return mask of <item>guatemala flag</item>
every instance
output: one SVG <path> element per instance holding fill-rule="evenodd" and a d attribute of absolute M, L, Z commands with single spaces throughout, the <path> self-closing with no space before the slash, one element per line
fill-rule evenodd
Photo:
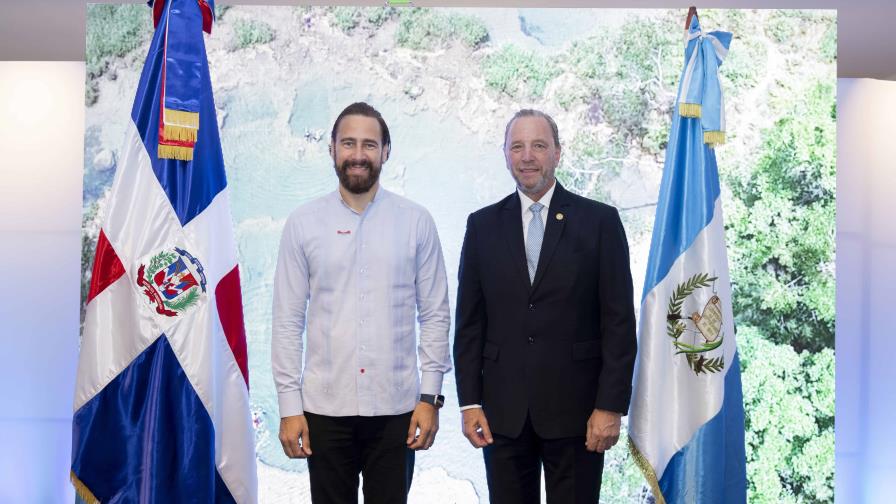
<path fill-rule="evenodd" d="M 629 443 L 633 456 L 647 478 L 658 503 L 717 504 L 746 502 L 746 485 L 743 400 L 731 302 L 731 292 L 721 209 L 719 179 L 713 147 L 724 141 L 724 110 L 717 68 L 726 55 L 732 34 L 724 32 L 702 32 L 695 14 L 687 20 L 685 65 L 670 134 L 641 305 L 639 331 L 639 350 L 629 422 Z"/>
<path fill-rule="evenodd" d="M 247 356 L 240 287 L 225 174 L 202 31 L 210 31 L 213 8 L 206 0 L 155 0 L 156 29 L 138 87 L 96 250 L 80 353 L 74 404 L 71 476 L 79 498 L 87 502 L 203 503 L 222 502 L 253 503 L 257 501 L 254 437 L 249 406 Z"/>

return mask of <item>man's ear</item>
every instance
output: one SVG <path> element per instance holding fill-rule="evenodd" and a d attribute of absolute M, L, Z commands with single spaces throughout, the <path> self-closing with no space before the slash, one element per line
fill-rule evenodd
<path fill-rule="evenodd" d="M 390 145 L 388 145 L 383 148 L 382 154 L 382 158 L 381 162 L 384 163 L 388 160 L 390 152 Z"/>
<path fill-rule="evenodd" d="M 336 158 L 335 153 L 335 147 L 334 143 L 331 142 L 329 145 L 329 152 L 331 156 L 331 157 L 334 161 L 334 163 Z"/>

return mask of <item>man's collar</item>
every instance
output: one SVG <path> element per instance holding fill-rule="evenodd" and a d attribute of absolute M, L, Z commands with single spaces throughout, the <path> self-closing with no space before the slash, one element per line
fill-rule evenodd
<path fill-rule="evenodd" d="M 368 207 L 376 202 L 381 200 L 385 198 L 388 192 L 380 185 L 378 185 L 373 197 L 366 207 Z M 345 200 L 342 193 L 342 187 L 340 186 L 336 190 L 334 195 L 343 206 L 353 212 L 358 214 L 363 213 L 363 211 L 359 212 L 352 208 Z"/>
<path fill-rule="evenodd" d="M 551 186 L 545 194 L 540 198 L 538 202 L 545 206 L 543 207 L 549 208 L 555 190 L 557 186 L 557 181 L 554 180 Z M 517 189 L 520 198 L 521 206 L 523 211 L 528 211 L 529 207 L 536 202 L 518 188 Z"/>

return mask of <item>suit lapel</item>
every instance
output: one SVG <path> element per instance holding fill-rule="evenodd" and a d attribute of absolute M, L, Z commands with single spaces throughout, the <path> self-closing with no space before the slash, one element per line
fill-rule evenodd
<path fill-rule="evenodd" d="M 524 239 L 521 216 L 521 207 L 520 198 L 515 190 L 514 193 L 510 195 L 502 208 L 501 217 L 501 226 L 504 238 L 508 246 L 510 255 L 510 260 L 528 288 L 529 284 L 528 270 L 526 261 Z"/>
<path fill-rule="evenodd" d="M 570 194 L 556 181 L 556 185 L 549 208 L 542 246 L 534 279 L 531 290 L 535 291 L 549 266 L 568 219 L 571 208 L 572 199 Z M 558 220 L 558 215 L 562 216 Z"/>

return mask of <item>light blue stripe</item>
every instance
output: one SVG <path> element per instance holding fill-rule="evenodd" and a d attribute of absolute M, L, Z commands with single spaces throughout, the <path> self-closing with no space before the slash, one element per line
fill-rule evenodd
<path fill-rule="evenodd" d="M 703 130 L 699 119 L 682 119 L 675 110 L 660 190 L 642 299 L 666 276 L 675 260 L 690 247 L 696 237 L 712 219 L 716 200 L 720 194 L 718 174 L 714 152 L 703 141 Z"/>
<path fill-rule="evenodd" d="M 747 486 L 745 460 L 743 401 L 740 374 L 739 358 L 736 354 L 726 375 L 724 385 L 724 400 L 719 413 L 697 431 L 688 443 L 672 457 L 659 481 L 661 491 L 668 504 L 741 504 L 746 502 L 746 490 Z"/>
<path fill-rule="evenodd" d="M 682 118 L 675 103 L 658 202 L 646 275 L 641 301 L 668 273 L 673 263 L 693 242 L 702 229 L 712 220 L 715 203 L 720 194 L 719 182 L 715 154 L 703 141 L 704 128 L 700 118 Z M 720 115 L 721 97 L 717 82 L 709 94 L 713 97 L 706 103 L 702 103 L 707 85 L 703 58 L 698 54 L 697 61 L 699 68 L 695 68 L 689 86 L 700 93 L 687 91 L 693 97 L 685 101 L 702 104 L 703 115 L 711 114 L 717 122 Z M 685 50 L 686 64 L 694 51 L 701 51 L 701 45 L 708 45 L 715 67 L 722 62 L 717 60 L 710 40 L 698 37 L 688 41 Z M 711 32 L 726 48 L 730 42 L 730 34 L 726 32 Z M 680 96 L 687 67 L 685 63 L 676 95 Z M 699 31 L 699 24 L 695 16 L 692 20 L 690 32 Z"/>

